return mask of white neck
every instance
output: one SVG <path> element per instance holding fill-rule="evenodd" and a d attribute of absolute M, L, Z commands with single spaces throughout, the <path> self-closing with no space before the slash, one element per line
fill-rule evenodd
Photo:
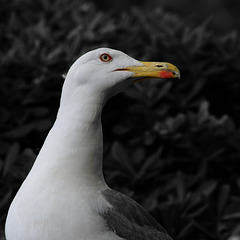
<path fill-rule="evenodd" d="M 31 172 L 33 174 L 47 175 L 61 178 L 63 180 L 70 177 L 84 186 L 89 185 L 105 184 L 102 173 L 102 156 L 103 146 L 102 137 L 101 114 L 104 102 L 104 101 L 101 97 L 89 92 L 85 89 L 81 87 L 75 89 L 74 94 L 70 96 L 68 89 L 63 87 L 61 103 L 56 120 L 48 135 Z"/>

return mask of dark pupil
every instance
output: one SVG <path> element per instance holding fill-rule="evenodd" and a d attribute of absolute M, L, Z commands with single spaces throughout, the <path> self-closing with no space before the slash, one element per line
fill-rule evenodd
<path fill-rule="evenodd" d="M 106 55 L 104 55 L 104 60 L 107 60 L 108 58 L 108 56 Z"/>

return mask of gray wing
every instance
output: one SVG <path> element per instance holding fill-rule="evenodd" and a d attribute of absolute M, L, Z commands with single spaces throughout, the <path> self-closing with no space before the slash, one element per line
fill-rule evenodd
<path fill-rule="evenodd" d="M 112 208 L 109 208 L 107 211 L 99 213 L 105 220 L 107 225 L 109 229 L 115 232 L 118 236 L 128 240 L 173 240 L 167 233 L 165 229 L 150 215 L 136 202 L 122 193 L 115 191 L 111 189 L 106 189 L 101 192 L 106 201 L 112 205 Z"/>

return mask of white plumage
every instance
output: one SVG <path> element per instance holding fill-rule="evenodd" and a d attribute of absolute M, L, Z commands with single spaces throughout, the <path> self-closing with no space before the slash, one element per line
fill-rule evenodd
<path fill-rule="evenodd" d="M 106 48 L 101 48 L 85 54 L 74 63 L 67 74 L 63 88 L 60 105 L 56 120 L 46 139 L 42 148 L 31 170 L 14 199 L 9 210 L 6 223 L 6 240 L 97 240 L 137 239 L 171 239 L 156 221 L 151 217 L 136 203 L 124 195 L 109 189 L 104 180 L 102 172 L 102 138 L 101 115 L 102 109 L 105 103 L 110 97 L 123 90 L 136 79 L 149 77 L 158 78 L 179 77 L 179 70 L 174 66 L 167 63 L 148 63 L 138 61 L 119 51 Z M 123 208 L 135 209 L 130 217 L 125 209 L 121 210 L 121 203 Z M 142 237 L 137 236 L 143 230 Z"/>

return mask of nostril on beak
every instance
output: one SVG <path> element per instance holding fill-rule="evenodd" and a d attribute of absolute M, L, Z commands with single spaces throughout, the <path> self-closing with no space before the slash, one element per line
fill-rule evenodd
<path fill-rule="evenodd" d="M 163 65 L 156 65 L 156 67 L 160 67 L 159 68 L 163 67 Z"/>

